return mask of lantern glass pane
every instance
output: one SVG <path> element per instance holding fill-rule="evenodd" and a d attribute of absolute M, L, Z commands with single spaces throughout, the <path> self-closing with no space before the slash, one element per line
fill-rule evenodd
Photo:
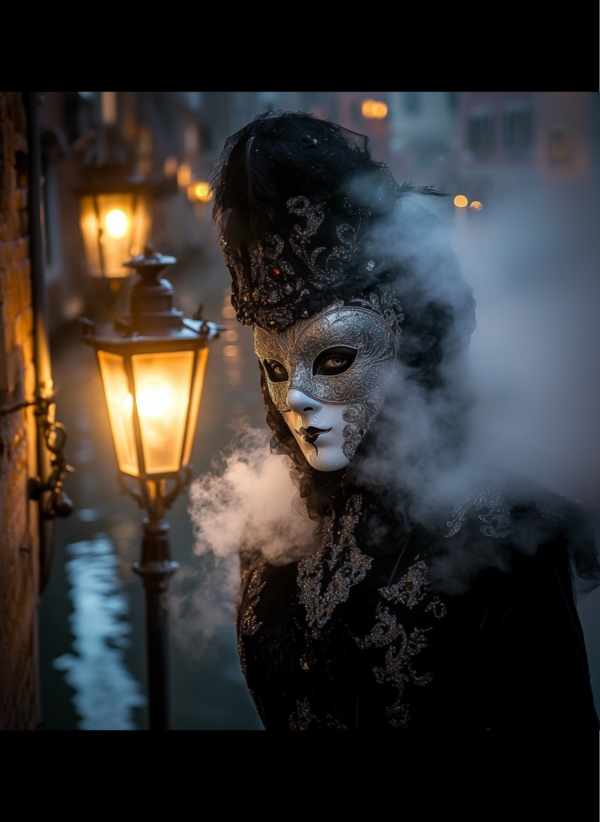
<path fill-rule="evenodd" d="M 94 196 L 98 215 L 99 235 L 98 235 L 103 272 L 105 277 L 124 277 L 130 274 L 129 269 L 124 268 L 122 264 L 131 257 L 131 248 L 133 244 L 133 233 L 135 196 L 131 194 L 103 194 Z"/>
<path fill-rule="evenodd" d="M 133 223 L 131 240 L 132 244 L 129 250 L 131 256 L 136 256 L 142 253 L 146 245 L 150 240 L 152 217 L 147 199 L 143 196 L 137 195 L 135 202 L 135 210 Z"/>
<path fill-rule="evenodd" d="M 90 196 L 83 196 L 80 200 L 80 223 L 84 245 L 85 254 L 89 272 L 91 276 L 99 277 L 103 276 L 99 250 L 98 237 L 98 219 L 96 209 L 94 203 L 94 197 Z"/>
<path fill-rule="evenodd" d="M 99 350 L 98 357 L 100 368 L 119 468 L 122 472 L 135 476 L 139 476 L 139 468 L 136 449 L 133 422 L 133 400 L 129 387 L 123 357 Z"/>
<path fill-rule="evenodd" d="M 190 412 L 183 458 L 183 465 L 187 464 L 190 460 L 200 405 L 209 353 L 209 347 L 200 348 L 198 352 L 191 398 L 190 405 Z"/>
<path fill-rule="evenodd" d="M 141 434 L 146 474 L 153 474 L 180 471 L 188 407 L 190 398 L 194 357 L 194 351 L 185 351 L 132 355 L 132 362 L 136 402 Z"/>

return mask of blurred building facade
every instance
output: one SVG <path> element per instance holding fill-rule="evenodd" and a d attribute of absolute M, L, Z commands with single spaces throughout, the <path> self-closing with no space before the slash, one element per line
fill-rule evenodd
<path fill-rule="evenodd" d="M 600 94 L 593 92 L 463 92 L 458 95 L 456 170 L 467 187 L 464 193 L 470 197 L 479 195 L 478 185 L 494 191 L 498 196 L 535 188 L 544 189 L 562 187 L 583 190 L 595 187 L 598 177 L 598 142 Z"/>

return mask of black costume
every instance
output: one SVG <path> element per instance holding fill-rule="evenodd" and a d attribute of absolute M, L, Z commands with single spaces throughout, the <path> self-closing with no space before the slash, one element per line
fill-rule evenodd
<path fill-rule="evenodd" d="M 344 451 L 351 466 L 338 471 L 316 470 L 307 463 L 308 446 L 330 429 L 291 426 L 285 391 L 342 407 L 343 400 L 311 392 L 310 373 L 300 385 L 288 368 L 257 351 L 273 451 L 290 458 L 291 475 L 321 533 L 321 549 L 295 561 L 274 565 L 249 546 L 241 546 L 242 580 L 237 619 L 240 660 L 250 689 L 266 729 L 443 731 L 598 730 L 583 637 L 576 609 L 573 580 L 577 575 L 591 587 L 600 577 L 591 527 L 577 507 L 518 476 L 492 468 L 472 469 L 468 494 L 450 510 L 426 524 L 415 515 L 414 488 L 381 484 L 361 468 L 391 422 L 381 404 L 352 395 L 344 415 Z M 443 413 L 431 412 L 435 459 L 440 470 L 458 459 L 469 398 L 460 379 L 469 336 L 474 326 L 473 300 L 453 254 L 426 245 L 435 220 L 427 213 L 403 217 L 402 204 L 411 187 L 397 185 L 382 165 L 371 160 L 365 138 L 302 114 L 260 117 L 228 141 L 215 183 L 215 212 L 233 282 L 232 302 L 242 323 L 265 330 L 274 340 L 333 304 L 349 311 L 368 311 L 391 332 L 401 326 L 397 354 L 407 379 L 422 398 L 444 396 Z M 404 253 L 381 241 L 392 222 Z M 445 296 L 447 282 L 454 282 L 453 298 Z"/>
<path fill-rule="evenodd" d="M 407 729 L 448 732 L 491 731 L 597 730 L 584 641 L 576 609 L 569 566 L 569 552 L 591 546 L 591 533 L 576 511 L 550 493 L 543 502 L 520 489 L 520 502 L 510 500 L 510 490 L 520 478 L 504 478 L 505 487 L 493 486 L 476 471 L 472 482 L 487 489 L 451 527 L 452 536 L 439 537 L 420 525 L 391 515 L 366 493 L 351 493 L 336 514 L 325 518 L 323 546 L 318 554 L 277 568 L 255 557 L 245 563 L 237 622 L 240 655 L 249 686 L 266 729 Z M 444 591 L 445 560 L 451 555 L 468 557 L 474 566 L 468 588 L 453 594 Z M 540 545 L 526 553 L 523 547 L 533 531 L 540 538 Z M 503 517 L 502 529 L 485 522 Z"/>

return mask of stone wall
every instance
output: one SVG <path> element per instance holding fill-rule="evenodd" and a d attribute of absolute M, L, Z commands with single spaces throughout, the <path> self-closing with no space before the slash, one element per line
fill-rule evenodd
<path fill-rule="evenodd" d="M 36 426 L 32 408 L 18 408 L 19 403 L 32 398 L 35 390 L 35 373 L 33 359 L 33 319 L 30 266 L 28 254 L 27 185 L 27 147 L 25 111 L 20 93 L 0 92 L 0 729 L 35 729 L 39 723 L 36 638 L 38 583 L 38 546 L 36 505 L 27 501 L 27 479 L 36 475 Z"/>

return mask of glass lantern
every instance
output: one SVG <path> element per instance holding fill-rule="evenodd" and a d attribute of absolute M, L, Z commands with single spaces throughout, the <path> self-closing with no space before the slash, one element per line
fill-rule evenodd
<path fill-rule="evenodd" d="M 122 261 L 141 254 L 149 240 L 152 224 L 152 199 L 156 182 L 136 174 L 133 149 L 121 136 L 117 126 L 104 125 L 95 142 L 90 145 L 84 159 L 83 174 L 83 185 L 78 189 L 80 212 L 80 224 L 88 271 L 92 277 L 111 279 L 126 278 L 130 273 Z"/>
<path fill-rule="evenodd" d="M 141 275 L 131 292 L 131 313 L 116 318 L 114 324 L 101 327 L 97 332 L 84 331 L 84 340 L 96 350 L 119 468 L 122 474 L 144 481 L 176 479 L 189 463 L 200 406 L 211 341 L 217 337 L 222 327 L 206 321 L 189 319 L 172 307 L 173 290 L 169 282 L 158 276 L 165 267 L 176 262 L 175 258 L 154 253 L 151 246 L 147 246 L 145 252 L 124 264 L 128 268 L 133 268 Z"/>

